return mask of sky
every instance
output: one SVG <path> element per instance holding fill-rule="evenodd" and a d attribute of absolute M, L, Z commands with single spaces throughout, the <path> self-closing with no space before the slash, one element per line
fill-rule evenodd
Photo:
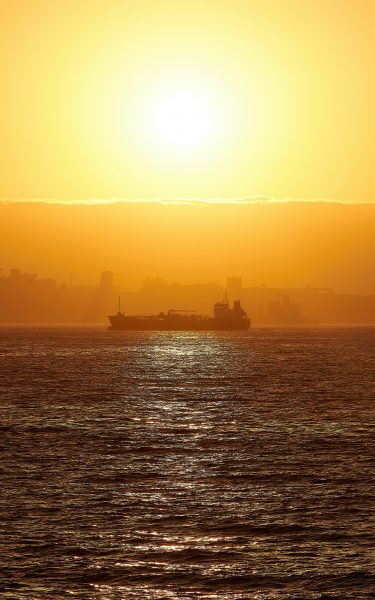
<path fill-rule="evenodd" d="M 375 197 L 375 176 L 372 161 L 375 148 L 375 37 L 373 33 L 375 3 L 364 0 L 299 0 L 237 1 L 124 0 L 88 1 L 17 0 L 1 3 L 0 36 L 1 93 L 0 154 L 2 169 L 0 197 L 5 199 L 76 198 L 239 197 L 259 194 L 276 198 L 321 198 L 352 201 L 373 201 Z"/>
<path fill-rule="evenodd" d="M 271 0 L 265 1 L 96 0 L 18 0 L 0 3 L 0 165 L 0 269 L 14 267 L 65 280 L 72 271 L 80 282 L 95 281 L 101 268 L 113 269 L 123 285 L 137 286 L 145 276 L 159 276 L 180 281 L 225 280 L 226 275 L 243 274 L 248 285 L 323 285 L 360 293 L 375 293 L 374 269 L 375 207 L 375 66 L 375 3 L 367 0 Z"/>
<path fill-rule="evenodd" d="M 296 203 L 292 202 L 280 203 L 209 204 L 199 203 L 182 204 L 136 203 L 81 205 L 40 203 L 0 205 L 0 221 L 3 225 L 1 266 L 5 272 L 13 266 L 69 284 L 71 272 L 75 284 L 98 283 L 101 270 L 112 270 L 117 285 L 124 289 L 138 290 L 146 277 L 161 277 L 168 281 L 185 283 L 214 282 L 224 285 L 227 276 L 242 276 L 244 286 L 301 287 L 309 286 L 334 288 L 337 292 L 368 294 L 375 293 L 375 204 Z"/>

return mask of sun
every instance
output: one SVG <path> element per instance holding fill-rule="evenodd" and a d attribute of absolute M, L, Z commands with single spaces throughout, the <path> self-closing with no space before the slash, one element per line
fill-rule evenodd
<path fill-rule="evenodd" d="M 151 113 L 151 124 L 154 138 L 157 144 L 174 151 L 196 151 L 208 145 L 212 142 L 216 132 L 217 124 L 214 104 L 207 94 L 200 90 L 188 88 L 179 88 L 179 89 L 164 91 L 154 102 Z"/>
<path fill-rule="evenodd" d="M 175 176 L 178 172 L 185 174 L 190 167 L 202 170 L 204 166 L 214 165 L 221 151 L 229 147 L 228 140 L 232 134 L 234 109 L 227 92 L 228 87 L 213 78 L 200 76 L 193 77 L 188 74 L 167 73 L 165 77 L 153 73 L 137 78 L 131 87 L 131 94 L 129 88 L 117 73 L 108 74 L 108 85 L 101 87 L 96 94 L 90 94 L 91 108 L 86 119 L 88 131 L 91 127 L 93 146 L 101 150 L 112 171 L 119 165 L 132 164 L 135 172 L 139 167 L 139 172 L 144 173 L 144 163 L 149 171 L 154 168 L 159 178 L 163 168 L 173 167 Z"/>

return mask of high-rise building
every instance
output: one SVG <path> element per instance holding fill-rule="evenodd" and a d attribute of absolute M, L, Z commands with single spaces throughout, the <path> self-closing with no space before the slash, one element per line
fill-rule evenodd
<path fill-rule="evenodd" d="M 113 273 L 109 271 L 103 271 L 101 274 L 100 280 L 99 287 L 101 290 L 111 290 L 113 287 Z"/>
<path fill-rule="evenodd" d="M 227 291 L 228 299 L 232 302 L 236 300 L 241 300 L 242 290 L 242 278 L 237 276 L 229 276 L 231 277 L 227 277 Z"/>

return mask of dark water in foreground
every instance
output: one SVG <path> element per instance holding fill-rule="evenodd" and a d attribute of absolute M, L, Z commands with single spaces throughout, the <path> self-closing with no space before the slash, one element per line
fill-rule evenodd
<path fill-rule="evenodd" d="M 254 330 L 248 333 L 124 333 L 82 329 L 4 329 L 0 331 L 1 460 L 0 519 L 1 531 L 0 598 L 175 599 L 262 599 L 369 598 L 375 593 L 374 522 L 371 518 L 374 498 L 372 425 L 375 394 L 374 367 L 375 329 Z"/>

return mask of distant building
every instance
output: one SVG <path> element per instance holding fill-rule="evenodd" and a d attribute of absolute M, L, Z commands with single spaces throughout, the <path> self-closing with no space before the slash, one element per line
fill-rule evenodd
<path fill-rule="evenodd" d="M 227 277 L 227 292 L 229 300 L 232 302 L 236 300 L 241 300 L 242 290 L 243 290 L 242 285 L 242 278 L 237 276 L 229 276 L 231 277 Z"/>
<path fill-rule="evenodd" d="M 277 324 L 282 324 L 289 325 L 298 324 L 302 322 L 299 304 L 295 302 L 291 302 L 290 298 L 288 294 L 283 294 L 281 301 L 279 300 L 268 303 L 268 315 L 270 322 Z"/>
<path fill-rule="evenodd" d="M 113 273 L 109 271 L 103 271 L 100 278 L 99 287 L 102 290 L 108 290 L 106 291 L 112 290 L 113 286 Z"/>
<path fill-rule="evenodd" d="M 93 294 L 91 303 L 89 305 L 86 316 L 83 320 L 90 322 L 102 322 L 106 320 L 108 314 L 116 304 L 116 291 L 113 285 L 113 274 L 109 271 L 103 271 L 101 274 L 98 286 Z"/>

